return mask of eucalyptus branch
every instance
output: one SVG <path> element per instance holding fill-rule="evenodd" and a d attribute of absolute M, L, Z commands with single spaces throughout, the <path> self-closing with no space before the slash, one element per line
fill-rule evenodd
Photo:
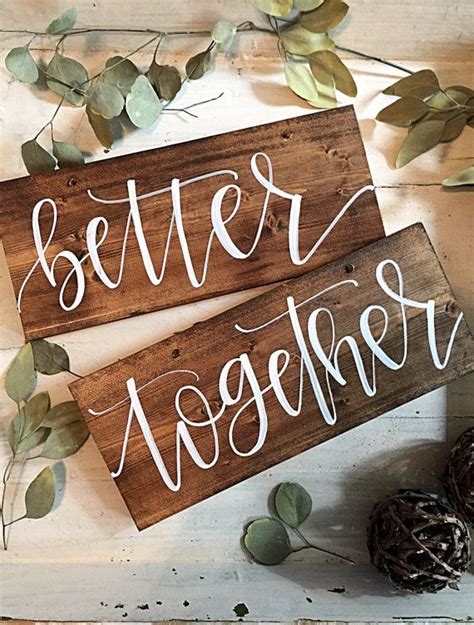
<path fill-rule="evenodd" d="M 310 548 L 327 554 L 338 558 L 348 562 L 352 564 L 356 564 L 356 562 L 350 558 L 346 556 L 341 555 L 335 552 L 319 547 L 308 541 L 298 528 L 292 528 L 296 535 L 301 539 L 304 544 L 302 547 L 296 548 L 292 550 L 294 553 Z"/>
<path fill-rule="evenodd" d="M 375 56 L 371 55 L 337 44 L 334 47 L 338 50 L 348 52 L 365 59 L 372 60 L 377 62 L 410 74 L 414 73 L 413 71 L 407 68 L 394 63 Z"/>
<path fill-rule="evenodd" d="M 199 117 L 194 114 L 189 112 L 189 109 L 209 103 L 217 100 L 221 98 L 224 94 L 222 91 L 219 95 L 202 101 L 196 102 L 181 108 L 175 108 L 163 107 L 163 112 L 182 112 L 187 114 L 195 118 Z"/>

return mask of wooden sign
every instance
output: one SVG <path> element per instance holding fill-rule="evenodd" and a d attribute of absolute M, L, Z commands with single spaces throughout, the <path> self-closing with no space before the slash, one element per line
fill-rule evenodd
<path fill-rule="evenodd" d="M 301 452 L 473 370 L 473 340 L 422 225 L 416 225 L 289 282 L 70 385 L 72 391 L 138 528 L 142 529 Z"/>
<path fill-rule="evenodd" d="M 345 107 L 65 170 L 1 184 L 0 230 L 26 338 L 34 339 L 297 276 L 382 237 L 384 232 L 353 107 Z"/>

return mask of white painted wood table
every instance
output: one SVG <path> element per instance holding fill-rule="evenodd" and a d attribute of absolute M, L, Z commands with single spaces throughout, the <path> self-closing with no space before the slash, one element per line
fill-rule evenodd
<path fill-rule="evenodd" d="M 221 620 L 237 618 L 233 607 L 244 602 L 249 612 L 244 620 L 291 621 L 299 618 L 351 620 L 463 620 L 472 615 L 473 577 L 467 574 L 458 593 L 448 590 L 434 596 L 397 595 L 369 563 L 365 544 L 367 517 L 375 501 L 403 486 L 435 491 L 448 451 L 456 436 L 473 423 L 472 376 L 443 388 L 303 454 L 138 534 L 93 441 L 65 462 L 66 482 L 57 507 L 49 517 L 12 526 L 8 552 L 0 554 L 0 615 L 7 617 L 33 619 L 122 621 L 182 619 Z M 359 86 L 356 107 L 387 234 L 418 221 L 423 221 L 472 328 L 474 317 L 473 242 L 474 196 L 465 191 L 450 193 L 439 188 L 442 178 L 470 164 L 473 158 L 472 130 L 468 129 L 454 144 L 441 146 L 397 172 L 392 166 L 403 132 L 375 122 L 373 117 L 389 100 L 379 92 L 402 74 L 372 61 L 349 60 Z M 309 112 L 285 86 L 273 38 L 247 33 L 231 57 L 219 57 L 215 71 L 202 80 L 186 86 L 179 100 L 180 106 L 224 92 L 223 98 L 200 109 L 198 121 L 179 114 L 165 114 L 152 130 L 130 133 L 108 156 L 98 149 L 82 110 L 65 109 L 58 118 L 57 136 L 75 140 L 93 159 L 110 157 Z M 353 3 L 348 23 L 336 37 L 341 44 L 398 61 L 413 69 L 432 67 L 444 84 L 472 84 L 474 4 L 471 0 L 359 0 Z M 360 563 L 352 567 L 314 553 L 296 554 L 281 566 L 266 568 L 249 562 L 239 546 L 244 523 L 267 512 L 267 496 L 274 485 L 283 480 L 299 481 L 311 492 L 315 506 L 305 531 L 316 543 L 349 555 Z M 256 290 L 55 337 L 69 352 L 74 369 L 85 374 L 251 297 Z M 78 0 L 79 26 L 152 27 L 163 29 L 207 28 L 218 19 L 259 19 L 249 2 L 186 0 L 181 2 L 133 0 L 119 4 L 111 0 Z M 0 109 L 2 133 L 1 179 L 25 175 L 18 148 L 50 118 L 57 98 L 14 82 L 2 67 Z M 68 0 L 2 0 L 2 28 L 41 28 L 71 4 Z M 0 371 L 4 372 L 23 339 L 4 256 L 0 262 Z M 66 41 L 66 50 L 94 70 L 111 55 L 130 51 L 144 40 L 140 36 L 95 35 L 87 39 L 76 37 Z M 204 46 L 202 38 L 179 38 L 170 43 L 163 58 L 182 66 L 188 56 Z M 2 389 L 0 393 L 2 467 L 8 451 L 4 430 L 15 409 Z M 67 375 L 41 380 L 41 387 L 50 391 L 54 402 L 68 398 Z M 21 511 L 21 491 L 43 464 L 37 460 L 18 470 L 17 510 Z M 2 56 L 25 37 L 2 35 Z M 145 49 L 136 59 L 145 68 L 151 50 Z"/>

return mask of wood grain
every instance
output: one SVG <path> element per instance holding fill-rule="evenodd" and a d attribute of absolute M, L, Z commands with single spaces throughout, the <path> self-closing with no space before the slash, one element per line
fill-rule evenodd
<path fill-rule="evenodd" d="M 92 201 L 86 193 L 89 189 L 99 198 L 114 199 L 127 197 L 126 180 L 136 179 L 138 196 L 165 187 L 176 177 L 184 180 L 229 167 L 238 173 L 242 196 L 241 208 L 227 229 L 239 249 L 248 250 L 255 238 L 265 193 L 250 171 L 250 159 L 255 152 L 265 151 L 272 160 L 275 184 L 287 192 L 304 194 L 300 224 L 300 247 L 302 256 L 308 252 L 352 194 L 371 181 L 358 126 L 352 106 L 242 130 L 53 173 L 6 182 L 0 186 L 1 199 L 0 222 L 3 242 L 16 296 L 36 257 L 31 230 L 31 213 L 36 202 L 47 197 L 54 199 L 58 207 L 58 224 L 54 238 L 46 253 L 49 264 L 59 251 L 70 250 L 80 258 L 87 252 L 85 229 L 92 218 L 102 215 L 109 221 L 109 233 L 99 252 L 105 271 L 114 281 L 118 275 L 126 222 L 130 209 L 128 202 L 106 206 Z M 154 287 L 148 279 L 133 227 L 127 242 L 123 279 L 117 289 L 109 289 L 99 280 L 88 258 L 84 264 L 86 287 L 84 299 L 76 310 L 66 312 L 58 304 L 58 291 L 71 266 L 61 260 L 57 264 L 57 287 L 51 287 L 40 267 L 35 270 L 24 291 L 21 308 L 21 318 L 27 340 L 77 329 L 288 278 L 326 263 L 383 236 L 384 232 L 374 193 L 366 193 L 351 207 L 308 263 L 301 266 L 292 265 L 288 251 L 288 225 L 289 201 L 272 194 L 261 237 L 254 253 L 246 260 L 233 259 L 215 239 L 212 244 L 206 281 L 200 289 L 191 285 L 183 260 L 183 255 L 175 227 L 171 239 L 165 275 L 162 283 Z M 184 227 L 196 273 L 200 278 L 212 225 L 210 215 L 211 199 L 218 189 L 230 181 L 228 176 L 214 178 L 184 187 L 181 194 Z M 140 213 L 146 240 L 157 274 L 162 266 L 171 215 L 170 193 L 139 201 Z M 50 212 L 48 208 L 40 217 L 41 232 L 50 232 Z M 236 196 L 224 199 L 223 217 L 231 213 Z M 73 301 L 75 284 L 66 289 L 66 302 Z"/>
<path fill-rule="evenodd" d="M 382 342 L 383 350 L 396 360 L 401 360 L 403 344 L 402 317 L 399 304 L 382 292 L 375 279 L 376 265 L 387 258 L 398 262 L 403 275 L 406 297 L 422 302 L 434 299 L 436 307 L 436 339 L 440 355 L 444 354 L 459 308 L 423 227 L 417 224 L 330 264 L 286 283 L 244 304 L 190 328 L 72 384 L 70 388 L 88 422 L 91 432 L 111 472 L 118 469 L 129 408 L 127 402 L 104 415 L 92 416 L 88 410 L 101 411 L 127 397 L 126 382 L 132 376 L 138 387 L 146 386 L 139 395 L 155 440 L 173 480 L 176 472 L 176 426 L 175 395 L 181 385 L 193 383 L 203 392 L 214 415 L 222 404 L 218 383 L 221 368 L 231 359 L 247 353 L 261 389 L 269 384 L 268 359 L 276 349 L 286 349 L 290 355 L 290 364 L 282 377 L 283 388 L 293 406 L 297 404 L 301 356 L 288 316 L 252 334 L 244 334 L 236 330 L 235 324 L 252 329 L 285 311 L 287 297 L 292 296 L 298 304 L 349 276 L 358 282 L 359 287 L 343 286 L 299 308 L 300 325 L 304 329 L 312 310 L 323 305 L 333 311 L 336 324 L 336 341 L 348 334 L 357 341 L 366 369 L 370 363 L 370 353 L 359 331 L 359 317 L 368 304 L 382 305 L 388 313 L 387 331 Z M 132 423 L 124 472 L 115 480 L 138 528 L 142 529 L 253 475 L 473 370 L 473 339 L 466 323 L 461 321 L 448 366 L 442 370 L 435 368 L 428 346 L 425 311 L 411 306 L 408 310 L 408 356 L 404 366 L 397 372 L 376 364 L 377 392 L 372 398 L 365 394 L 359 381 L 353 357 L 348 347 L 342 349 L 338 363 L 348 383 L 344 386 L 331 383 L 338 419 L 334 426 L 327 425 L 321 416 L 306 373 L 304 377 L 303 406 L 299 415 L 291 418 L 284 412 L 272 391 L 264 397 L 269 418 L 268 432 L 263 448 L 249 458 L 236 456 L 227 440 L 230 423 L 239 408 L 252 396 L 247 388 L 235 407 L 227 407 L 217 424 L 220 448 L 219 461 L 207 471 L 196 467 L 188 453 L 183 450 L 181 460 L 183 479 L 181 490 L 175 494 L 165 486 L 154 464 L 136 420 Z M 252 403 L 235 424 L 234 439 L 237 448 L 243 452 L 253 448 L 260 425 Z M 206 428 L 191 428 L 194 443 L 207 461 L 213 456 L 211 432 Z M 194 421 L 203 420 L 203 403 L 192 393 L 182 402 L 186 415 Z M 168 376 L 150 384 L 157 375 L 176 369 L 193 370 L 199 375 L 199 380 Z M 324 352 L 329 353 L 332 338 L 327 324 L 319 333 Z M 229 388 L 236 393 L 240 368 L 234 367 L 229 374 Z M 319 380 L 324 380 L 324 369 L 311 350 L 313 362 Z M 371 324 L 375 338 L 382 333 L 382 315 Z M 396 275 L 393 271 L 393 287 L 397 291 Z"/>

